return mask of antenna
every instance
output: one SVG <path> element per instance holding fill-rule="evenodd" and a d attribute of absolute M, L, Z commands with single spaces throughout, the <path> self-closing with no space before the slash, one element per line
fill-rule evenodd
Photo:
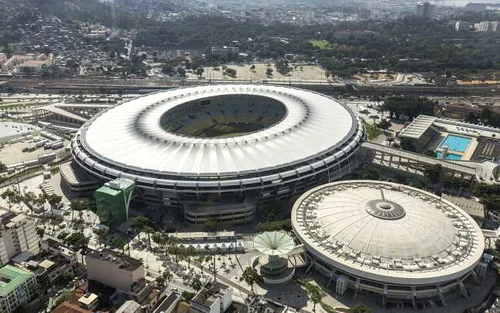
<path fill-rule="evenodd" d="M 381 194 L 382 201 L 386 202 L 385 201 L 385 197 L 382 189 L 380 190 Z"/>

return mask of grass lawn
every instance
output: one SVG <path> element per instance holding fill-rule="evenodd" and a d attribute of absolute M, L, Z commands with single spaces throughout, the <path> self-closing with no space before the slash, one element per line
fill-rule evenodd
<path fill-rule="evenodd" d="M 325 49 L 329 47 L 330 46 L 330 42 L 326 40 L 314 40 L 312 39 L 308 41 L 314 46 L 312 47 L 316 47 L 320 49 Z"/>
<path fill-rule="evenodd" d="M 368 140 L 372 140 L 382 134 L 382 131 L 378 128 L 366 122 L 364 122 L 365 129 L 367 133 Z"/>

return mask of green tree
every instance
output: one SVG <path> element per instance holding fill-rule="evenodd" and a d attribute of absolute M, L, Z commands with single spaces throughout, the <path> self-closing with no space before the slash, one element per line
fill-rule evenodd
<path fill-rule="evenodd" d="M 52 195 L 46 195 L 46 198 L 50 206 L 51 212 L 52 217 L 53 215 L 53 209 L 58 205 L 61 203 L 62 197 L 58 195 L 54 194 L 50 194 Z"/>
<path fill-rule="evenodd" d="M 129 224 L 132 228 L 136 230 L 139 235 L 141 231 L 142 232 L 149 223 L 149 221 L 146 217 L 142 216 L 136 216 L 129 220 Z M 140 239 L 140 237 L 138 234 L 138 239 Z"/>
<path fill-rule="evenodd" d="M 208 232 L 214 232 L 216 230 L 217 226 L 217 220 L 215 218 L 211 217 L 207 219 L 204 224 L 205 230 Z"/>
<path fill-rule="evenodd" d="M 443 170 L 441 164 L 435 164 L 431 165 L 427 165 L 424 169 L 424 175 L 427 180 L 431 183 L 434 184 L 438 183 L 441 179 L 443 172 Z"/>
<path fill-rule="evenodd" d="M 392 123 L 386 119 L 382 119 L 377 125 L 377 127 L 378 127 L 385 130 L 391 127 L 392 125 Z"/>
<path fill-rule="evenodd" d="M 12 206 L 12 204 L 17 204 L 21 202 L 21 198 L 19 192 L 18 193 L 17 189 L 12 189 L 10 188 L 6 190 L 0 195 L 4 200 L 6 200 L 8 205 L 9 211 L 11 210 Z"/>
<path fill-rule="evenodd" d="M 41 227 L 36 227 L 36 232 L 39 238 L 39 240 L 42 240 L 45 233 L 45 229 Z"/>
<path fill-rule="evenodd" d="M 73 223 L 74 217 L 74 213 L 75 211 L 80 212 L 87 211 L 85 210 L 90 210 L 90 205 L 88 201 L 88 199 L 82 198 L 77 198 L 79 199 L 75 199 L 71 200 L 70 204 L 71 214 L 71 223 Z"/>
<path fill-rule="evenodd" d="M 191 286 L 192 288 L 197 291 L 201 290 L 203 288 L 203 284 L 201 283 L 200 279 L 196 278 L 192 280 Z"/>
<path fill-rule="evenodd" d="M 313 312 L 315 312 L 316 304 L 321 302 L 323 297 L 327 294 L 322 290 L 323 289 L 319 286 L 311 283 L 306 283 L 306 290 L 308 294 L 309 297 L 313 303 Z"/>
<path fill-rule="evenodd" d="M 82 232 L 74 232 L 69 236 L 64 239 L 64 243 L 69 246 L 74 250 L 77 251 L 81 249 L 85 249 L 87 247 L 89 240 Z"/>
<path fill-rule="evenodd" d="M 243 272 L 240 278 L 240 281 L 245 281 L 250 287 L 253 294 L 255 294 L 254 289 L 254 284 L 263 282 L 263 277 L 259 274 L 255 268 L 251 267 L 246 267 Z"/>
<path fill-rule="evenodd" d="M 0 172 L 3 172 L 7 170 L 7 167 L 4 163 L 0 162 Z M 1 103 L 1 99 L 0 97 L 0 101 Z"/>
<path fill-rule="evenodd" d="M 357 305 L 354 307 L 349 309 L 348 313 L 370 313 L 372 312 L 371 308 L 368 307 L 360 304 L 361 305 Z"/>

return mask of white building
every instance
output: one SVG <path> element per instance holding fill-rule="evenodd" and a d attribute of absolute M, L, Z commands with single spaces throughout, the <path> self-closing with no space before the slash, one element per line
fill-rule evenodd
<path fill-rule="evenodd" d="M 457 21 L 455 24 L 455 31 L 459 32 L 460 31 L 467 31 L 471 29 L 471 24 L 468 22 L 461 21 Z"/>
<path fill-rule="evenodd" d="M 211 282 L 206 286 L 199 291 L 191 301 L 191 305 L 195 312 L 212 313 L 221 313 L 225 312 L 232 303 L 232 289 L 226 285 L 218 282 Z"/>
<path fill-rule="evenodd" d="M 496 32 L 498 28 L 498 22 L 494 21 L 483 21 L 479 23 L 476 23 L 475 25 L 475 29 L 480 32 Z"/>
<path fill-rule="evenodd" d="M 398 303 L 406 302 L 416 307 L 419 302 L 434 298 L 440 300 L 445 306 L 448 294 L 460 293 L 464 298 L 469 296 L 468 285 L 482 282 L 479 274 L 484 270 L 480 264 L 484 249 L 484 239 L 481 229 L 471 217 L 457 206 L 433 194 L 408 186 L 388 182 L 356 180 L 330 183 L 309 190 L 295 202 L 292 213 L 292 226 L 297 237 L 304 245 L 313 266 L 329 278 L 329 284 L 336 284 L 336 291 L 342 295 L 347 288 L 353 290 L 354 298 L 358 294 L 372 295 L 379 294 L 384 305 L 393 301 Z"/>
<path fill-rule="evenodd" d="M 4 213 L 0 218 L 0 261 L 1 265 L 5 265 L 13 257 L 23 252 L 29 252 L 35 255 L 39 253 L 38 235 L 37 237 L 34 221 L 22 214 L 16 215 L 12 213 Z"/>
<path fill-rule="evenodd" d="M 123 255 L 119 254 L 112 250 L 106 249 L 101 251 L 91 250 L 86 254 L 85 261 L 87 268 L 88 279 L 100 282 L 105 285 L 116 289 L 131 296 L 136 301 L 140 303 L 145 299 L 152 289 L 152 285 L 147 283 L 145 277 L 144 264 L 139 260 Z"/>

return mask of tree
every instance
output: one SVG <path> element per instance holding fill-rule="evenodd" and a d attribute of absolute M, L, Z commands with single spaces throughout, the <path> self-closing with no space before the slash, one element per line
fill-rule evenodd
<path fill-rule="evenodd" d="M 190 268 L 191 258 L 196 255 L 196 249 L 191 245 L 189 245 L 186 249 L 186 255 L 188 262 L 188 268 Z"/>
<path fill-rule="evenodd" d="M 377 128 L 378 127 L 385 130 L 391 127 L 392 126 L 392 122 L 391 124 L 387 119 L 383 119 L 377 124 Z"/>
<path fill-rule="evenodd" d="M 146 226 L 143 227 L 143 231 L 146 232 L 148 239 L 148 243 L 150 250 L 151 248 L 151 234 L 154 233 L 154 229 L 151 227 L 146 225 Z"/>
<path fill-rule="evenodd" d="M 211 217 L 205 221 L 204 226 L 207 232 L 214 232 L 216 230 L 217 226 L 217 220 L 215 218 Z"/>
<path fill-rule="evenodd" d="M 407 119 L 412 120 L 419 115 L 423 114 L 426 115 L 434 115 L 435 110 L 437 106 L 437 101 L 434 101 L 427 98 L 402 96 L 395 96 L 393 97 L 386 98 L 380 108 L 381 112 L 389 112 L 390 116 L 397 119 Z"/>
<path fill-rule="evenodd" d="M 142 231 L 143 231 L 146 226 L 147 224 L 148 226 L 149 221 L 146 217 L 142 216 L 137 216 L 129 220 L 129 225 L 134 229 L 135 229 L 138 234 Z M 140 239 L 139 235 L 138 238 L 139 239 Z"/>
<path fill-rule="evenodd" d="M 306 289 L 309 296 L 309 297 L 313 303 L 313 312 L 315 312 L 315 308 L 317 303 L 320 303 L 322 299 L 326 294 L 322 289 L 320 286 L 309 283 L 306 283 Z"/>
<path fill-rule="evenodd" d="M 6 190 L 0 195 L 4 200 L 6 200 L 7 201 L 9 209 L 10 212 L 13 203 L 20 203 L 21 199 L 19 192 L 15 189 L 10 189 L 10 188 Z"/>
<path fill-rule="evenodd" d="M 254 284 L 263 282 L 263 277 L 259 274 L 255 268 L 251 267 L 246 267 L 243 272 L 240 278 L 240 281 L 244 281 L 250 286 L 251 290 L 252 293 L 255 294 L 254 289 Z"/>
<path fill-rule="evenodd" d="M 45 229 L 40 227 L 36 227 L 36 232 L 39 238 L 39 240 L 42 240 L 45 233 Z"/>
<path fill-rule="evenodd" d="M 438 183 L 441 179 L 443 170 L 442 169 L 442 165 L 440 164 L 432 164 L 434 165 L 429 165 L 424 168 L 424 175 L 429 182 L 433 184 Z"/>
<path fill-rule="evenodd" d="M 80 212 L 82 212 L 86 210 L 90 210 L 90 205 L 87 199 L 81 198 L 79 199 L 77 199 L 71 200 L 70 207 L 71 211 L 71 222 L 73 222 L 74 217 L 74 213 L 75 211 Z"/>
<path fill-rule="evenodd" d="M 348 313 L 370 313 L 372 312 L 371 308 L 368 307 L 360 304 L 361 305 L 357 305 L 354 307 L 349 309 Z"/>
<path fill-rule="evenodd" d="M 204 69 L 201 67 L 197 69 L 196 72 L 197 76 L 202 77 L 203 73 L 204 73 Z"/>
<path fill-rule="evenodd" d="M 46 195 L 46 198 L 50 206 L 51 210 L 51 214 L 53 217 L 53 209 L 61 202 L 62 198 L 61 196 L 54 194 L 50 194 L 52 195 Z"/>
<path fill-rule="evenodd" d="M 194 278 L 191 284 L 191 286 L 192 288 L 197 291 L 201 290 L 203 288 L 203 284 L 201 282 L 199 278 Z"/>
<path fill-rule="evenodd" d="M 274 73 L 273 69 L 268 67 L 266 70 L 266 76 L 268 76 L 268 77 L 273 75 L 273 71 Z"/>
<path fill-rule="evenodd" d="M 7 170 L 7 167 L 4 163 L 0 162 L 0 172 L 3 172 Z M 0 97 L 0 102 L 2 101 Z"/>
<path fill-rule="evenodd" d="M 184 68 L 180 67 L 178 69 L 177 67 L 177 72 L 180 76 L 185 77 L 186 75 L 186 70 Z"/>

